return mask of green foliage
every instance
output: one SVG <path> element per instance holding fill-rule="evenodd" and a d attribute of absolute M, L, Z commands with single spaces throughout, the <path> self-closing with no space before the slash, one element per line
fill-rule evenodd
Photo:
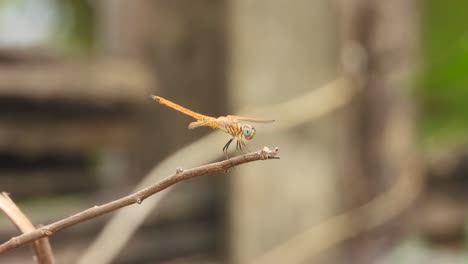
<path fill-rule="evenodd" d="M 423 18 L 423 52 L 425 63 L 420 87 L 418 95 L 422 98 L 422 115 L 422 130 L 424 139 L 442 141 L 458 139 L 463 139 L 463 135 L 468 133 L 468 12 L 468 1 L 464 0 L 441 1 L 437 0 L 426 0 Z"/>
<path fill-rule="evenodd" d="M 60 14 L 59 18 L 60 22 L 57 27 L 57 32 L 55 42 L 66 50 L 75 53 L 87 53 L 93 48 L 95 40 L 94 37 L 94 29 L 95 23 L 93 10 L 89 1 L 83 0 L 62 0 L 56 2 L 59 6 Z"/>
<path fill-rule="evenodd" d="M 17 23 L 21 25 L 20 21 L 28 18 L 22 16 L 34 11 L 36 15 L 41 16 L 40 12 L 46 12 L 43 10 L 49 10 L 47 17 L 52 17 L 53 24 L 51 29 L 45 30 L 45 42 L 41 38 L 39 45 L 48 45 L 51 49 L 63 54 L 72 54 L 83 55 L 91 52 L 95 42 L 94 34 L 95 22 L 95 17 L 92 6 L 92 1 L 82 0 L 49 0 L 45 1 L 27 0 L 0 0 L 0 15 L 8 14 L 9 18 L 16 16 Z M 7 26 L 14 31 L 15 24 Z M 38 6 L 45 7 L 44 9 L 37 8 Z M 32 47 L 38 43 L 31 43 Z M 30 30 L 34 30 L 33 25 Z"/>

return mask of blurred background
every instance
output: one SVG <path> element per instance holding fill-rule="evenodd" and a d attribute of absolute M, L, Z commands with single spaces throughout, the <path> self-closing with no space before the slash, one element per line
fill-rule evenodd
<path fill-rule="evenodd" d="M 199 112 L 213 116 L 239 113 L 260 118 L 276 118 L 276 123 L 257 125 L 257 137 L 249 143 L 250 150 L 279 147 L 281 160 L 249 163 L 223 174 L 206 176 L 179 183 L 171 189 L 144 202 L 72 227 L 53 235 L 50 240 L 57 263 L 383 263 L 468 263 L 467 201 L 468 141 L 468 39 L 467 1 L 407 0 L 383 1 L 361 0 L 310 1 L 250 0 L 223 1 L 99 0 L 0 0 L 0 191 L 8 192 L 34 224 L 48 224 L 90 207 L 116 199 L 173 173 L 179 167 L 184 169 L 223 159 L 221 148 L 229 137 L 206 128 L 188 131 L 189 118 L 153 102 L 149 95 L 159 95 Z M 32 251 L 28 246 L 0 255 L 0 263 L 33 263 Z M 0 236 L 4 242 L 19 233 L 2 213 L 0 219 Z"/>

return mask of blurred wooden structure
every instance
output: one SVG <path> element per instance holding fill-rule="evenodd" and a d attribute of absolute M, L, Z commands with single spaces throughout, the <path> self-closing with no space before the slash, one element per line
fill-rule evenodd
<path fill-rule="evenodd" d="M 102 194 L 102 187 L 114 188 L 114 183 L 124 182 L 124 173 L 107 176 L 114 178 L 106 183 L 102 166 L 113 166 L 120 162 L 126 162 L 125 157 L 115 160 L 106 159 L 109 164 L 105 165 L 99 156 L 123 153 L 135 139 L 138 120 L 137 115 L 141 109 L 140 105 L 147 97 L 153 84 L 152 80 L 146 68 L 139 63 L 130 61 L 100 60 L 96 62 L 82 61 L 66 61 L 45 52 L 13 50 L 2 49 L 0 55 L 0 186 L 23 204 L 35 223 L 47 223 L 89 206 L 89 202 L 96 202 Z M 3 220 L 0 231 L 5 238 L 14 234 L 11 224 Z M 96 221 L 85 233 L 91 234 L 102 222 Z M 68 234 L 58 236 L 57 241 L 67 241 Z M 68 245 L 54 241 L 52 245 L 59 245 L 59 251 Z M 37 203 L 36 207 L 27 205 Z M 80 240 L 72 239 L 79 244 Z M 25 249 L 29 258 L 30 253 Z"/>
<path fill-rule="evenodd" d="M 137 180 L 148 172 L 161 158 L 199 135 L 185 133 L 186 125 L 179 119 L 163 119 L 150 98 L 151 94 L 162 94 L 175 99 L 191 93 L 191 97 L 184 97 L 180 102 L 197 102 L 209 95 L 218 97 L 224 82 L 223 66 L 224 62 L 223 21 L 218 15 L 224 8 L 223 3 L 202 5 L 184 1 L 162 2 L 144 1 L 99 1 L 93 5 L 96 14 L 98 46 L 97 56 L 92 59 L 64 59 L 51 54 L 46 50 L 0 50 L 0 165 L 0 186 L 17 200 L 34 223 L 48 223 L 95 204 L 127 194 Z M 200 261 L 206 260 L 205 255 L 217 255 L 215 248 L 219 251 L 220 231 L 219 198 L 222 194 L 222 181 L 201 179 L 177 188 L 154 215 L 150 217 L 118 258 L 118 263 L 131 263 L 179 258 L 193 255 L 201 256 Z M 58 262 L 67 262 L 78 257 L 99 231 L 107 218 L 103 217 L 58 234 L 51 239 Z M 0 257 L 0 263 L 30 260 L 30 251 L 25 248 Z M 200 104 L 200 111 L 222 113 L 223 99 L 211 104 Z M 7 239 L 16 233 L 11 224 L 1 219 L 0 236 Z M 173 25 L 179 25 L 178 31 L 171 31 Z"/>

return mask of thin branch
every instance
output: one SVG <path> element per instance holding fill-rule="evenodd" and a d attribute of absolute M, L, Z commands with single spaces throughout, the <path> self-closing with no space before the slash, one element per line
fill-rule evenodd
<path fill-rule="evenodd" d="M 33 232 L 36 228 L 34 226 L 29 220 L 16 205 L 6 192 L 2 192 L 0 195 L 0 210 L 2 210 L 16 227 L 23 233 Z M 34 242 L 32 246 L 38 263 L 41 264 L 50 264 L 55 263 L 55 259 L 49 242 L 47 237 L 38 240 Z"/>
<path fill-rule="evenodd" d="M 245 163 L 259 160 L 274 159 L 279 159 L 278 155 L 278 148 L 271 150 L 264 146 L 263 150 L 231 158 L 230 159 L 201 166 L 187 170 L 178 169 L 174 175 L 168 177 L 157 183 L 132 194 L 105 204 L 100 206 L 95 206 L 76 214 L 48 225 L 39 228 L 19 236 L 12 238 L 0 246 L 0 254 L 27 244 L 44 237 L 50 236 L 59 231 L 72 226 L 89 220 L 102 215 L 133 204 L 140 204 L 145 199 L 181 181 L 193 178 L 198 176 L 207 175 L 220 172 L 224 172 L 235 166 Z"/>

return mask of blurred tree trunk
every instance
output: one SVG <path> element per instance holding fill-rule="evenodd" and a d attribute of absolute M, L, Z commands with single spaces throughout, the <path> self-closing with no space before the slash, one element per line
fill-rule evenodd
<path fill-rule="evenodd" d="M 231 258 L 234 263 L 247 263 L 277 245 L 330 215 L 338 209 L 335 181 L 340 172 L 340 142 L 348 128 L 336 116 L 270 135 L 261 132 L 264 126 L 275 126 L 275 123 L 257 126 L 258 134 L 251 144 L 251 149 L 257 149 L 265 145 L 271 148 L 276 146 L 280 148 L 281 160 L 270 164 L 257 163 L 234 170 L 235 176 L 231 178 L 230 240 Z M 230 71 L 228 75 L 230 97 L 236 110 L 246 106 L 254 107 L 282 102 L 301 95 L 319 86 L 336 78 L 337 61 L 336 30 L 335 18 L 329 1 L 297 1 L 263 0 L 257 1 L 238 0 L 230 2 L 231 33 L 230 38 Z M 332 263 L 334 252 L 329 252 L 328 263 Z M 275 118 L 275 116 L 262 116 L 261 118 Z M 277 120 L 277 122 L 287 122 L 287 120 Z"/>
<path fill-rule="evenodd" d="M 345 208 L 352 208 L 369 201 L 394 184 L 413 155 L 414 111 L 410 95 L 411 78 L 413 78 L 418 61 L 418 12 L 416 0 L 379 1 L 365 0 L 340 0 L 338 6 L 341 20 L 340 31 L 341 53 L 345 70 L 357 79 L 362 92 L 355 104 L 349 110 L 355 121 L 350 131 L 349 149 L 354 151 L 348 164 L 358 164 L 352 175 L 348 175 L 343 199 Z M 345 245 L 348 253 L 344 255 L 348 263 L 374 263 L 376 257 L 382 256 L 399 234 L 395 224 L 399 221 L 395 221 L 353 240 Z M 353 72 L 352 66 L 358 58 L 363 61 L 359 72 Z"/>
<path fill-rule="evenodd" d="M 338 57 L 342 60 L 344 73 L 356 81 L 362 92 L 345 111 L 283 133 L 272 135 L 262 135 L 260 126 L 255 145 L 279 146 L 282 158 L 278 163 L 267 165 L 257 164 L 237 170 L 239 175 L 232 178 L 231 215 L 231 238 L 232 258 L 235 263 L 246 263 L 291 237 L 324 220 L 338 210 L 349 210 L 367 202 L 392 186 L 412 155 L 414 122 L 408 87 L 417 62 L 418 27 L 415 1 L 398 0 L 389 2 L 365 0 L 337 1 L 340 24 L 336 27 L 332 9 L 329 1 L 297 1 L 293 3 L 284 3 L 280 1 L 241 1 L 231 1 L 232 37 L 231 71 L 229 75 L 230 90 L 235 106 L 254 104 L 276 103 L 301 94 L 337 76 Z M 371 233 L 366 237 L 362 236 L 345 245 L 343 257 L 346 263 L 370 263 L 389 243 L 372 243 L 371 239 L 377 237 Z M 318 263 L 333 263 L 338 261 L 340 251 L 334 248 L 314 261 Z M 391 223 L 382 230 L 396 231 Z M 334 38 L 336 31 L 339 40 Z"/>

